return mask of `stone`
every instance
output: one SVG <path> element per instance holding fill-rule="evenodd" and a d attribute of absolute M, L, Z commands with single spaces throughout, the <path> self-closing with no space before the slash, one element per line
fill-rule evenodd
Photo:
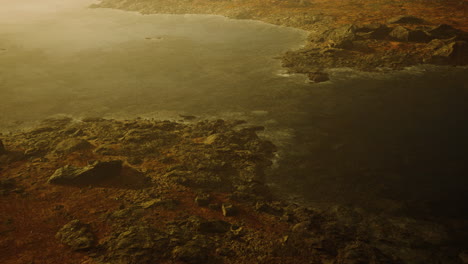
<path fill-rule="evenodd" d="M 371 264 L 386 264 L 399 263 L 399 261 L 396 261 L 385 255 L 379 250 L 369 245 L 362 242 L 357 241 L 347 245 L 344 249 L 340 250 L 335 263 L 338 264 L 364 264 L 362 263 Z"/>
<path fill-rule="evenodd" d="M 383 39 L 387 37 L 391 30 L 387 25 L 383 24 L 380 24 L 374 23 L 372 24 L 365 24 L 360 26 L 356 28 L 356 35 L 364 38 L 377 39 Z"/>
<path fill-rule="evenodd" d="M 266 203 L 262 202 L 257 202 L 255 207 L 257 211 L 262 212 L 273 215 L 280 216 L 282 215 L 283 211 L 280 209 L 275 208 Z"/>
<path fill-rule="evenodd" d="M 201 193 L 196 196 L 194 202 L 199 206 L 205 207 L 209 205 L 211 198 L 209 194 Z"/>
<path fill-rule="evenodd" d="M 0 141 L 0 155 L 5 154 L 6 154 L 7 151 L 6 150 L 2 141 L 1 139 Z"/>
<path fill-rule="evenodd" d="M 408 41 L 413 42 L 428 42 L 432 39 L 431 38 L 428 33 L 422 30 L 410 30 L 408 36 Z"/>
<path fill-rule="evenodd" d="M 428 34 L 429 33 L 431 37 L 438 39 L 446 39 L 453 38 L 461 34 L 461 31 L 452 27 L 452 26 L 445 24 L 441 24 L 428 30 Z"/>
<path fill-rule="evenodd" d="M 237 209 L 231 204 L 224 204 L 223 202 L 221 209 L 222 207 L 222 210 L 223 216 L 228 217 L 233 216 L 237 214 Z"/>
<path fill-rule="evenodd" d="M 84 250 L 92 248 L 95 242 L 95 238 L 93 234 L 92 234 L 90 230 L 89 225 L 83 223 L 78 220 L 73 220 L 68 223 L 61 228 L 56 235 L 56 238 L 60 240 L 64 244 L 68 246 L 73 250 L 77 251 L 80 250 Z"/>
<path fill-rule="evenodd" d="M 70 138 L 62 141 L 56 145 L 55 150 L 56 154 L 57 153 L 66 155 L 71 153 L 77 151 L 85 150 L 94 147 L 89 142 L 83 139 L 74 138 Z"/>
<path fill-rule="evenodd" d="M 414 16 L 408 15 L 400 15 L 402 16 L 397 16 L 387 20 L 387 23 L 392 24 L 423 24 L 426 22 L 422 19 Z"/>
<path fill-rule="evenodd" d="M 311 82 L 317 83 L 324 82 L 329 80 L 329 75 L 327 73 L 318 71 L 319 72 L 312 72 L 308 73 L 308 77 Z"/>
<path fill-rule="evenodd" d="M 198 224 L 197 229 L 199 232 L 206 233 L 225 233 L 229 231 L 231 226 L 231 224 L 225 221 L 219 220 L 215 220 L 211 221 L 200 221 Z"/>
<path fill-rule="evenodd" d="M 426 63 L 429 63 L 442 65 L 447 64 L 464 65 L 468 64 L 468 42 L 464 41 L 454 41 L 444 45 L 434 51 L 429 59 L 425 60 Z M 435 46 L 437 44 L 441 45 L 441 43 L 435 43 L 435 40 L 428 44 Z"/>
<path fill-rule="evenodd" d="M 394 28 L 393 28 L 389 35 L 392 39 L 400 41 L 408 41 L 409 31 L 408 29 L 402 26 L 398 26 Z"/>
<path fill-rule="evenodd" d="M 331 42 L 330 45 L 336 48 L 344 48 L 342 49 L 351 48 L 352 46 L 352 41 L 356 40 L 356 35 L 355 33 L 356 29 L 356 25 L 350 24 L 335 29 L 330 32 L 327 37 L 328 41 Z"/>
<path fill-rule="evenodd" d="M 111 161 L 102 162 L 98 161 L 91 165 L 84 167 L 76 167 L 68 165 L 65 166 L 56 170 L 53 175 L 49 178 L 48 183 L 55 184 L 90 184 L 99 182 L 106 179 L 118 177 L 120 173 L 122 166 L 122 160 L 115 160 Z"/>
<path fill-rule="evenodd" d="M 186 263 L 195 264 L 202 264 L 207 263 L 209 257 L 207 249 L 200 245 L 195 241 L 189 241 L 184 245 L 175 247 L 173 251 L 172 252 L 173 258 L 178 261 L 182 261 Z"/>

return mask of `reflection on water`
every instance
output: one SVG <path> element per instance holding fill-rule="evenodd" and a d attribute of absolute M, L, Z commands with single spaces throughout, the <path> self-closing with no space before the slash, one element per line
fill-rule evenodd
<path fill-rule="evenodd" d="M 188 114 L 206 118 L 239 118 L 267 127 L 264 135 L 280 146 L 278 166 L 272 174 L 271 181 L 289 192 L 313 201 L 353 203 L 373 209 L 403 212 L 416 209 L 423 213 L 439 208 L 445 213 L 463 212 L 468 191 L 465 177 L 468 161 L 464 150 L 468 148 L 467 129 L 468 70 L 463 68 L 437 67 L 417 67 L 398 73 L 360 73 L 348 70 L 332 71 L 332 81 L 320 84 L 308 84 L 302 75 L 286 75 L 275 57 L 287 50 L 300 47 L 306 37 L 305 32 L 251 21 L 237 21 L 215 16 L 142 15 L 114 10 L 83 9 L 90 1 L 54 1 L 46 7 L 24 1 L 5 4 L 0 13 L 0 129 L 4 131 L 28 126 L 38 120 L 55 115 L 70 115 L 75 117 L 100 116 L 111 118 L 130 118 L 138 116 L 153 118 L 178 118 L 179 114 Z"/>

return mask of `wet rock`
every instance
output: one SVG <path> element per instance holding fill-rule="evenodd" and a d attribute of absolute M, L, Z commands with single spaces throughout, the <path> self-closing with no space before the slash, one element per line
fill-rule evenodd
<path fill-rule="evenodd" d="M 107 258 L 113 263 L 126 264 L 136 264 L 134 263 L 142 264 L 153 263 L 154 259 L 160 259 L 165 254 L 168 249 L 167 244 L 168 246 L 169 240 L 163 234 L 150 227 L 141 225 L 129 227 L 122 232 L 114 235 L 107 241 L 108 254 Z"/>
<path fill-rule="evenodd" d="M 311 82 L 317 83 L 324 82 L 329 80 L 329 75 L 327 73 L 320 71 L 315 71 L 317 72 L 312 72 L 308 73 L 308 77 Z"/>
<path fill-rule="evenodd" d="M 389 35 L 392 39 L 405 42 L 406 41 L 408 41 L 409 32 L 411 32 L 408 29 L 402 26 L 398 26 L 394 28 L 393 28 Z"/>
<path fill-rule="evenodd" d="M 210 195 L 205 193 L 200 193 L 202 194 L 198 194 L 195 198 L 195 202 L 198 206 L 202 206 L 204 207 L 209 205 L 211 199 Z"/>
<path fill-rule="evenodd" d="M 196 241 L 190 241 L 185 244 L 186 245 L 175 247 L 172 253 L 173 257 L 175 260 L 182 261 L 186 263 L 195 264 L 206 264 L 209 258 L 209 252 L 206 248 L 201 245 Z"/>
<path fill-rule="evenodd" d="M 225 233 L 229 231 L 231 226 L 231 224 L 225 221 L 219 220 L 215 220 L 211 221 L 200 221 L 197 225 L 197 229 L 199 232 L 206 233 Z"/>
<path fill-rule="evenodd" d="M 414 16 L 408 15 L 400 15 L 402 16 L 397 16 L 389 19 L 388 21 L 387 19 L 387 23 L 392 24 L 423 24 L 426 22 L 422 19 Z"/>
<path fill-rule="evenodd" d="M 89 225 L 83 223 L 78 220 L 73 220 L 65 225 L 60 229 L 56 235 L 56 238 L 60 240 L 64 244 L 69 246 L 73 250 L 84 250 L 89 249 L 94 246 L 95 240 L 94 236 L 90 230 Z"/>
<path fill-rule="evenodd" d="M 99 182 L 106 179 L 117 177 L 119 177 L 122 166 L 122 161 L 118 160 L 110 161 L 102 162 L 98 161 L 91 165 L 84 167 L 76 167 L 68 165 L 56 170 L 53 175 L 49 178 L 48 183 L 55 184 L 90 184 Z"/>
<path fill-rule="evenodd" d="M 89 142 L 83 139 L 74 138 L 70 138 L 60 142 L 55 148 L 55 152 L 57 153 L 66 155 L 71 153 L 77 151 L 85 150 L 93 147 Z"/>
<path fill-rule="evenodd" d="M 221 206 L 223 216 L 228 217 L 233 216 L 237 214 L 237 209 L 231 204 L 222 204 L 222 208 Z"/>
<path fill-rule="evenodd" d="M 435 49 L 430 58 L 426 59 L 425 62 L 434 64 L 438 64 L 442 65 L 447 64 L 464 65 L 468 64 L 468 42 L 464 41 L 457 41 L 451 42 L 447 44 L 443 44 L 442 42 L 437 40 L 433 40 L 427 46 L 432 47 L 442 46 Z"/>
<path fill-rule="evenodd" d="M 154 199 L 141 203 L 140 206 L 145 209 L 146 209 L 159 206 L 163 207 L 167 209 L 173 210 L 174 209 L 179 205 L 179 201 L 172 199 Z"/>

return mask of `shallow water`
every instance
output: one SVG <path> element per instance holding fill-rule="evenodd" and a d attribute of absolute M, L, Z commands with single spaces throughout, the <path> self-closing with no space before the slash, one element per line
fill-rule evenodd
<path fill-rule="evenodd" d="M 266 126 L 265 136 L 281 147 L 270 179 L 273 186 L 309 201 L 351 203 L 374 209 L 400 211 L 418 209 L 423 212 L 445 213 L 440 208 L 450 204 L 450 213 L 465 210 L 468 190 L 465 177 L 468 160 L 464 150 L 468 149 L 467 129 L 468 69 L 448 67 L 415 67 L 396 73 L 364 73 L 340 69 L 332 71 L 332 81 L 320 84 L 309 84 L 302 75 L 287 75 L 276 57 L 288 50 L 298 48 L 304 43 L 306 35 L 303 31 L 252 21 L 232 20 L 218 16 L 182 15 L 143 15 L 115 10 L 85 8 L 91 1 L 0 1 L 2 7 L 0 13 L 0 131 L 20 129 L 47 117 L 65 115 L 76 117 L 134 118 L 138 116 L 147 118 L 180 119 L 179 114 L 195 115 L 201 118 L 235 118 Z"/>

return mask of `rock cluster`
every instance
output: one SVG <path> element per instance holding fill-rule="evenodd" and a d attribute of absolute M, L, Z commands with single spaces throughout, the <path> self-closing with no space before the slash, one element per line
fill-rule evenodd
<path fill-rule="evenodd" d="M 64 215 L 73 220 L 57 230 L 56 238 L 71 250 L 82 252 L 100 263 L 138 264 L 153 263 L 155 259 L 163 262 L 198 263 L 428 263 L 435 261 L 442 263 L 462 263 L 464 244 L 453 244 L 467 233 L 439 223 L 402 217 L 374 215 L 356 208 L 339 206 L 324 209 L 314 208 L 274 199 L 263 179 L 275 149 L 273 145 L 257 136 L 258 127 L 249 127 L 239 121 L 202 121 L 189 124 L 164 121 L 140 120 L 121 121 L 100 119 L 83 121 L 62 119 L 47 121 L 38 129 L 4 138 L 14 152 L 36 147 L 34 154 L 21 163 L 15 162 L 6 163 L 6 171 L 1 175 L 16 175 L 18 163 L 32 171 L 27 164 L 33 163 L 40 173 L 36 175 L 39 180 L 19 175 L 17 183 L 9 178 L 1 180 L 0 185 L 6 198 L 18 195 L 11 191 L 26 186 L 28 195 L 40 197 L 50 195 L 49 201 L 61 201 L 66 204 L 79 203 L 79 211 L 67 211 L 67 206 L 55 205 L 53 215 Z M 88 142 L 85 148 L 70 147 L 74 151 L 65 151 L 65 142 Z M 136 157 L 141 161 L 133 166 L 129 161 Z M 108 152 L 97 151 L 106 147 Z M 50 188 L 55 190 L 47 195 Z M 127 184 L 136 181 L 140 184 Z"/>

